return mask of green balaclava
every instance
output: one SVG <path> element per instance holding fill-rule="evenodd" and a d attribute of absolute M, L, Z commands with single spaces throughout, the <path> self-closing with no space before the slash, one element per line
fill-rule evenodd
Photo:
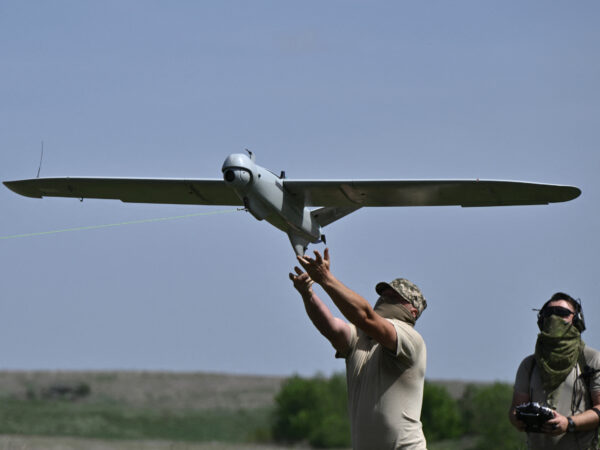
<path fill-rule="evenodd" d="M 542 383 L 544 389 L 548 395 L 555 391 L 558 387 L 566 378 L 577 362 L 584 345 L 582 340 L 580 331 L 571 323 L 567 323 L 560 316 L 552 315 L 544 318 L 542 328 L 536 343 L 535 357 L 536 361 L 540 368 Z"/>

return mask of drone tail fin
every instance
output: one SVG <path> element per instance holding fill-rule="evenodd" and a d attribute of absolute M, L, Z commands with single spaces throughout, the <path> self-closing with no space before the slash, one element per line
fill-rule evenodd
<path fill-rule="evenodd" d="M 304 237 L 294 233 L 290 232 L 288 236 L 296 255 L 300 256 L 304 255 L 308 247 L 309 241 Z"/>
<path fill-rule="evenodd" d="M 325 207 L 312 211 L 311 214 L 312 218 L 322 227 L 326 226 L 335 221 L 340 219 L 349 214 L 361 208 L 359 207 Z"/>

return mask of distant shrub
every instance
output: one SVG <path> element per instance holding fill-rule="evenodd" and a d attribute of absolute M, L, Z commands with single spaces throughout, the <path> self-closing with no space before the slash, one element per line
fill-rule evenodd
<path fill-rule="evenodd" d="M 347 395 L 345 377 L 341 375 L 335 375 L 329 379 L 323 377 L 303 378 L 296 376 L 285 382 L 275 400 L 276 404 L 272 432 L 274 440 L 287 443 L 293 443 L 305 441 L 318 448 L 345 447 L 350 446 L 350 428 L 347 407 Z M 421 418 L 426 437 L 430 442 L 460 437 L 464 431 L 461 414 L 457 401 L 453 399 L 444 387 L 430 383 L 425 383 L 422 414 Z"/>
<path fill-rule="evenodd" d="M 483 449 L 509 450 L 523 448 L 524 435 L 516 430 L 510 423 L 507 416 L 512 399 L 512 388 L 509 384 L 497 382 L 491 385 L 475 385 L 471 384 L 467 386 L 463 395 L 459 402 L 466 432 L 480 437 L 478 448 Z"/>
<path fill-rule="evenodd" d="M 433 441 L 456 438 L 462 435 L 464 431 L 463 423 L 459 406 L 457 401 L 451 397 L 446 388 L 442 386 L 426 382 L 424 390 L 423 403 L 421 418 L 423 428 L 427 441 Z"/>
<path fill-rule="evenodd" d="M 512 397 L 512 387 L 504 382 L 485 385 L 470 384 L 466 386 L 463 396 L 457 400 L 450 395 L 446 388 L 435 383 L 425 382 L 421 419 L 424 433 L 428 442 L 433 443 L 440 442 L 441 448 L 469 448 L 503 450 L 523 448 L 524 435 L 513 428 L 507 418 L 507 413 Z M 291 444 L 305 442 L 316 448 L 350 447 L 350 428 L 347 407 L 347 397 L 345 377 L 341 375 L 335 375 L 329 379 L 321 376 L 310 378 L 295 376 L 286 381 L 275 399 L 276 405 L 272 421 L 271 434 L 275 441 Z"/>
<path fill-rule="evenodd" d="M 346 447 L 350 446 L 350 428 L 347 410 L 347 404 L 346 381 L 343 375 L 337 374 L 328 379 L 321 376 L 310 378 L 292 377 L 285 382 L 275 400 L 276 405 L 273 418 L 272 434 L 275 441 L 290 443 L 305 441 L 318 448 Z"/>
<path fill-rule="evenodd" d="M 54 384 L 41 390 L 41 399 L 58 400 L 63 400 L 74 401 L 86 397 L 91 393 L 91 389 L 89 385 L 82 382 L 77 383 L 67 384 L 63 383 L 59 384 Z M 34 399 L 36 398 L 34 394 L 33 397 L 28 390 L 28 397 Z"/>

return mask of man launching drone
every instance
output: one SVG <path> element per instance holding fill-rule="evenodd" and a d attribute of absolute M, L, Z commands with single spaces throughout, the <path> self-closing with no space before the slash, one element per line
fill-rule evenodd
<path fill-rule="evenodd" d="M 568 450 L 589 450 L 598 448 L 598 428 L 600 421 L 600 352 L 585 345 L 581 338 L 581 333 L 586 329 L 580 302 L 565 293 L 560 292 L 553 295 L 543 306 L 538 314 L 538 326 L 540 330 L 536 344 L 535 353 L 525 358 L 520 365 L 516 376 L 512 404 L 509 414 L 510 421 L 520 431 L 527 432 L 527 441 L 529 449 Z"/>
<path fill-rule="evenodd" d="M 336 357 L 343 357 L 346 361 L 346 367 L 352 446 L 354 450 L 400 449 L 425 450 L 426 444 L 420 420 L 426 363 L 426 349 L 424 340 L 414 328 L 415 323 L 427 305 L 425 298 L 418 287 L 406 279 L 398 278 L 389 283 L 385 282 L 378 283 L 375 288 L 380 297 L 373 308 L 365 298 L 343 285 L 331 272 L 329 253 L 327 248 L 323 256 L 315 250 L 315 258 L 299 255 L 298 260 L 306 272 L 297 267 L 289 276 L 302 297 L 307 314 L 315 326 L 331 343 L 337 351 Z M 333 316 L 330 310 L 312 290 L 313 282 L 319 284 L 329 296 L 348 322 Z"/>

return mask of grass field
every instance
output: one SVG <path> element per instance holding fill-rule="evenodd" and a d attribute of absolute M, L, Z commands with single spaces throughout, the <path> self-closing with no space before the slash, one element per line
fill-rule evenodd
<path fill-rule="evenodd" d="M 106 440 L 68 437 L 13 436 L 8 435 L 0 436 L 0 450 L 311 450 L 310 447 L 298 446 L 294 447 L 260 444 L 226 443 L 220 442 L 191 443 L 168 441 L 139 440 L 135 441 L 125 440 Z M 466 439 L 456 441 L 428 444 L 428 450 L 467 450 L 473 447 L 474 441 Z"/>
<path fill-rule="evenodd" d="M 185 442 L 202 442 L 219 441 L 235 443 L 254 442 L 268 435 L 270 414 L 275 397 L 284 378 L 195 373 L 123 372 L 0 372 L 0 435 L 12 436 L 12 440 L 4 442 L 4 446 L 21 444 L 24 439 L 14 436 L 31 436 L 27 448 L 37 446 L 34 436 L 46 436 L 40 440 L 63 436 L 111 440 L 113 448 L 117 440 L 127 440 L 123 445 L 130 445 L 137 440 Z"/>
<path fill-rule="evenodd" d="M 292 448 L 260 443 L 269 440 L 270 413 L 284 378 L 200 373 L 137 372 L 0 372 L 0 450 L 140 450 L 283 450 Z M 427 445 L 430 450 L 464 450 L 471 447 L 472 441 L 463 440 L 454 442 L 438 442 Z M 463 382 L 445 382 L 446 386 L 453 395 L 459 397 L 465 387 Z M 305 449 L 310 447 L 292 447 L 296 449 Z"/>
<path fill-rule="evenodd" d="M 120 440 L 107 440 L 61 437 L 15 436 L 0 436 L 0 450 L 291 450 L 291 447 L 274 446 L 270 445 L 211 442 L 203 443 L 188 443 L 165 441 L 142 440 L 138 441 Z M 297 450 L 308 450 L 308 447 L 293 447 Z"/>
<path fill-rule="evenodd" d="M 42 400 L 5 399 L 0 402 L 0 434 L 17 435 L 72 436 L 112 439 L 160 439 L 184 441 L 215 441 L 246 442 L 255 440 L 257 430 L 268 430 L 270 409 L 264 407 L 245 410 L 175 410 L 125 407 L 114 403 L 95 404 Z"/>

